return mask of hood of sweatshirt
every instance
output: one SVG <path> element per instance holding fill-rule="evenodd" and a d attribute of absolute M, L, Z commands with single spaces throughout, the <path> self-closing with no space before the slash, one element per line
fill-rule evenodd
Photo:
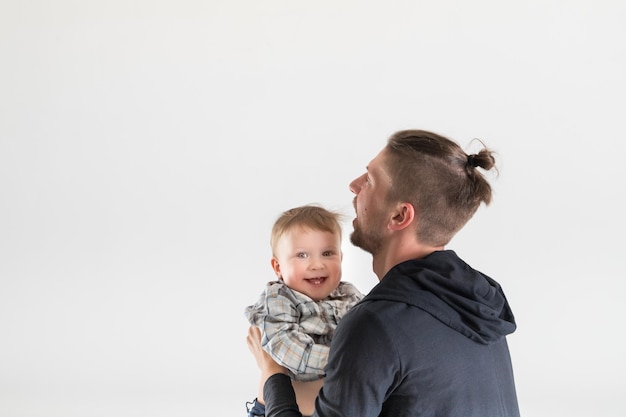
<path fill-rule="evenodd" d="M 362 302 L 379 300 L 398 301 L 420 308 L 456 331 L 477 342 L 487 344 L 515 331 L 516 327 L 514 317 L 506 298 L 499 284 L 489 277 L 473 269 L 457 256 L 452 250 L 435 251 L 425 258 L 407 261 L 393 267 L 365 298 Z"/>

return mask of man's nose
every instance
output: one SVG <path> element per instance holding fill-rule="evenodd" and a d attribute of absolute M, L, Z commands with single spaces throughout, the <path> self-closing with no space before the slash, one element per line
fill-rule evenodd
<path fill-rule="evenodd" d="M 354 194 L 358 194 L 362 188 L 362 184 L 364 180 L 366 174 L 364 174 L 354 179 L 349 185 L 350 191 L 354 193 Z"/>

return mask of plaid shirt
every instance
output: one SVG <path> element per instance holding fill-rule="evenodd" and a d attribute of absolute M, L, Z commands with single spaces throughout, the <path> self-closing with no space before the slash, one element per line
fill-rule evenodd
<path fill-rule="evenodd" d="M 303 294 L 288 287 L 281 281 L 273 281 L 268 283 L 255 304 L 245 308 L 245 315 L 250 323 L 260 328 L 262 332 L 262 346 L 276 362 L 287 368 L 292 379 L 299 381 L 311 381 L 325 377 L 324 368 L 327 362 L 329 347 L 338 322 L 350 308 L 363 298 L 363 294 L 352 284 L 342 281 L 337 288 L 326 299 L 315 301 Z"/>

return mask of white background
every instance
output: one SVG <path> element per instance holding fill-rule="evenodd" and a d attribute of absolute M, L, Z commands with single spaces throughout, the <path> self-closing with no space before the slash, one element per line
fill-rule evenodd
<path fill-rule="evenodd" d="M 369 256 L 349 245 L 352 195 L 347 187 L 397 129 L 423 128 L 452 137 L 465 147 L 477 136 L 497 152 L 501 175 L 491 178 L 495 192 L 493 205 L 483 208 L 449 246 L 471 264 L 502 283 L 518 321 L 518 330 L 509 337 L 522 416 L 625 416 L 624 269 L 626 149 L 626 2 L 616 0 L 468 1 L 311 1 L 285 0 L 69 1 L 3 1 L 0 6 L 0 413 L 1 417 L 184 416 L 245 416 L 245 401 L 255 397 L 258 371 L 245 343 L 247 325 L 242 312 L 272 277 L 268 234 L 274 218 L 288 207 L 315 202 L 347 214 L 343 277 L 366 292 L 376 283 Z"/>

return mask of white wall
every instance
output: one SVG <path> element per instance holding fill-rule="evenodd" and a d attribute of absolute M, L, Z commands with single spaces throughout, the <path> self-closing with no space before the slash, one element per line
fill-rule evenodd
<path fill-rule="evenodd" d="M 520 328 L 509 338 L 523 416 L 624 416 L 624 372 L 624 257 L 626 61 L 626 3 L 617 0 L 479 1 L 147 1 L 27 1 L 4 2 L 0 6 L 0 415 L 8 417 L 139 416 L 245 416 L 245 402 L 256 394 L 257 370 L 244 342 L 247 328 L 242 309 L 254 301 L 264 282 L 272 278 L 268 240 L 271 223 L 283 209 L 314 201 L 352 215 L 349 185 L 395 130 L 420 127 L 448 135 L 465 145 L 478 136 L 499 153 L 501 174 L 494 180 L 494 204 L 481 210 L 449 247 L 504 286 Z M 344 277 L 366 291 L 375 284 L 368 255 L 351 247 L 346 238 Z"/>

